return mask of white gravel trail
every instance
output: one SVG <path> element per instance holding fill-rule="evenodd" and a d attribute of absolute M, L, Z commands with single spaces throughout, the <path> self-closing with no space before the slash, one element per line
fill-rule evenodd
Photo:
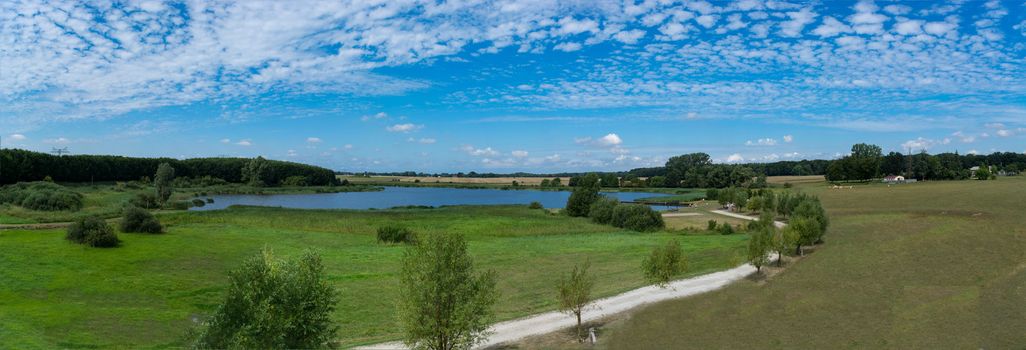
<path fill-rule="evenodd" d="M 747 263 L 735 268 L 671 282 L 667 287 L 647 286 L 609 297 L 597 300 L 582 314 L 582 321 L 587 322 L 623 312 L 646 304 L 685 297 L 716 290 L 756 272 L 756 268 Z M 575 318 L 567 314 L 553 311 L 498 323 L 489 328 L 491 334 L 486 341 L 474 348 L 482 348 L 515 341 L 532 336 L 545 334 L 576 326 Z M 356 349 L 369 350 L 379 350 L 408 349 L 402 342 L 391 342 L 360 347 Z M 746 220 L 757 220 L 757 218 L 715 209 L 714 213 Z M 777 227 L 784 227 L 784 223 L 776 222 Z"/>

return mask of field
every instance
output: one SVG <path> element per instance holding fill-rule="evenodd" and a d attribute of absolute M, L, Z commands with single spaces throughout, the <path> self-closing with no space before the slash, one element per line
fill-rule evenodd
<path fill-rule="evenodd" d="M 774 184 L 782 184 L 789 183 L 794 184 L 811 183 L 815 183 L 825 181 L 824 175 L 810 175 L 808 176 L 773 176 L 767 177 L 767 183 Z"/>
<path fill-rule="evenodd" d="M 930 182 L 889 187 L 881 184 L 861 185 L 849 190 L 831 190 L 821 183 L 796 186 L 820 196 L 833 222 L 824 246 L 764 284 L 746 280 L 714 293 L 653 305 L 632 315 L 625 323 L 607 328 L 601 347 L 642 349 L 697 348 L 1020 348 L 1026 344 L 1026 233 L 1022 217 L 1026 195 L 1026 178 L 1016 177 L 987 181 Z"/>
<path fill-rule="evenodd" d="M 713 201 L 702 201 L 696 203 L 695 207 L 685 208 L 681 208 L 677 212 L 669 213 L 667 217 L 663 217 L 668 229 L 685 229 L 706 230 L 709 220 L 715 220 L 718 224 L 727 223 L 734 226 L 747 224 L 747 221 L 727 216 L 715 214 L 709 211 L 718 209 L 719 205 Z"/>
<path fill-rule="evenodd" d="M 0 230 L 0 348 L 140 348 L 187 346 L 186 334 L 216 307 L 227 283 L 226 272 L 266 246 L 278 255 L 294 255 L 307 248 L 321 252 L 328 275 L 342 295 L 335 318 L 341 327 L 340 347 L 397 339 L 399 332 L 393 320 L 398 261 L 405 247 L 375 243 L 374 230 L 384 223 L 402 223 L 421 233 L 464 233 L 479 268 L 497 271 L 501 296 L 496 308 L 499 318 L 508 319 L 554 308 L 554 282 L 569 265 L 589 258 L 597 278 L 596 296 L 613 295 L 645 284 L 638 265 L 653 246 L 672 238 L 680 239 L 690 261 L 690 274 L 700 274 L 736 265 L 747 236 L 683 235 L 676 233 L 634 233 L 523 207 L 501 206 L 373 211 L 303 210 L 244 207 L 222 211 L 165 213 L 159 216 L 170 227 L 164 235 L 120 234 L 124 246 L 112 249 L 83 248 L 63 240 L 63 230 Z"/>

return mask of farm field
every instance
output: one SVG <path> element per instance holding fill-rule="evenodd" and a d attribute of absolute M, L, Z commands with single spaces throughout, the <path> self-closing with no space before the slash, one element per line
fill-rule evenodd
<path fill-rule="evenodd" d="M 347 180 L 353 183 L 373 183 L 377 184 L 394 182 L 407 183 L 417 183 L 426 184 L 437 183 L 460 184 L 495 185 L 511 185 L 513 181 L 517 181 L 519 184 L 531 186 L 539 186 L 544 179 L 550 180 L 556 177 L 504 177 L 486 178 L 454 177 L 411 176 L 358 176 L 338 175 L 339 180 Z M 561 183 L 565 186 L 569 181 L 570 177 L 560 177 Z"/>
<path fill-rule="evenodd" d="M 745 280 L 717 292 L 656 304 L 634 313 L 627 321 L 606 328 L 602 348 L 664 349 L 686 345 L 693 348 L 932 348 L 1019 348 L 1026 340 L 1026 244 L 1026 230 L 1022 226 L 1023 200 L 1026 196 L 1026 177 L 1002 177 L 995 181 L 944 181 L 895 186 L 876 184 L 860 185 L 848 190 L 832 190 L 821 184 L 808 184 L 795 187 L 820 196 L 832 221 L 824 246 L 764 284 Z"/>
<path fill-rule="evenodd" d="M 341 327 L 339 345 L 343 347 L 394 340 L 400 335 L 394 321 L 398 263 L 404 246 L 376 243 L 374 231 L 385 223 L 401 223 L 420 233 L 464 233 L 478 268 L 496 270 L 501 295 L 496 307 L 498 319 L 508 319 L 554 308 L 554 282 L 569 265 L 589 258 L 597 278 L 595 294 L 602 297 L 646 285 L 638 265 L 654 246 L 672 238 L 680 239 L 689 260 L 689 276 L 728 268 L 738 263 L 747 239 L 746 235 L 705 235 L 685 236 L 675 233 L 634 233 L 592 223 L 585 219 L 564 217 L 516 206 L 493 206 L 373 211 L 306 210 L 242 207 L 222 211 L 165 213 L 159 216 L 168 227 L 163 235 L 120 234 L 123 246 L 112 249 L 87 248 L 64 241 L 64 230 L 0 230 L 0 310 L 0 348 L 140 348 L 188 346 L 186 334 L 216 307 L 227 284 L 226 272 L 266 246 L 277 255 L 295 255 L 308 248 L 321 253 L 328 277 L 342 294 L 334 318 Z"/>
<path fill-rule="evenodd" d="M 782 184 L 789 183 L 794 184 L 811 183 L 815 183 L 825 181 L 824 176 L 820 175 L 809 175 L 807 176 L 771 176 L 767 177 L 767 183 L 772 184 Z"/>

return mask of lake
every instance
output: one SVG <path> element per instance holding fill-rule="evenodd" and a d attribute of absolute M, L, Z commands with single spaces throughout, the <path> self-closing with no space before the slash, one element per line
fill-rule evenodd
<path fill-rule="evenodd" d="M 233 205 L 245 205 L 310 209 L 385 209 L 401 206 L 415 205 L 424 206 L 463 205 L 480 205 L 527 204 L 537 201 L 547 208 L 563 208 L 570 195 L 569 191 L 512 190 L 486 189 L 469 189 L 430 187 L 384 187 L 384 191 L 366 192 L 353 192 L 310 194 L 240 195 L 217 195 L 208 196 L 216 201 L 201 207 L 195 207 L 190 210 L 212 210 L 223 209 Z M 639 192 L 610 192 L 602 194 L 624 201 L 631 201 L 639 198 L 664 196 L 667 194 Z M 656 210 L 668 209 L 660 206 L 652 206 Z"/>

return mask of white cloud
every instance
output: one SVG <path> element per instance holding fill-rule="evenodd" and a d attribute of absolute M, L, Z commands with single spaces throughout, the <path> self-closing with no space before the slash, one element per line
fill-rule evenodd
<path fill-rule="evenodd" d="M 563 43 L 560 43 L 553 47 L 556 50 L 567 52 L 573 52 L 582 49 L 582 45 L 580 43 L 572 42 L 567 42 Z"/>
<path fill-rule="evenodd" d="M 847 25 L 843 23 L 832 17 L 824 17 L 823 23 L 818 27 L 811 32 L 821 37 L 830 37 L 835 36 L 842 33 L 849 33 L 853 30 Z"/>
<path fill-rule="evenodd" d="M 68 139 L 64 137 L 59 137 L 55 139 L 44 139 L 43 142 L 48 144 L 52 144 L 65 145 L 70 143 L 72 142 Z"/>
<path fill-rule="evenodd" d="M 422 144 L 433 144 L 437 142 L 437 140 L 433 138 L 424 138 L 416 139 L 411 137 L 406 140 L 409 142 L 414 142 Z"/>
<path fill-rule="evenodd" d="M 739 154 L 735 153 L 730 155 L 726 158 L 726 162 L 729 163 L 737 163 L 744 162 L 745 158 Z"/>
<path fill-rule="evenodd" d="M 228 144 L 231 143 L 231 139 L 225 138 L 220 140 L 220 143 L 224 144 Z"/>
<path fill-rule="evenodd" d="M 361 120 L 365 122 L 367 121 L 374 120 L 388 119 L 388 114 L 384 112 L 380 112 L 373 115 L 365 115 L 361 117 Z"/>
<path fill-rule="evenodd" d="M 235 143 L 236 145 L 241 146 L 247 147 L 252 145 L 253 144 L 251 140 L 245 139 L 247 140 L 241 140 Z"/>
<path fill-rule="evenodd" d="M 8 137 L 11 141 L 15 141 L 15 142 L 19 141 L 23 141 L 27 139 L 27 137 L 21 134 L 12 134 Z"/>
<path fill-rule="evenodd" d="M 1002 129 L 996 131 L 996 135 L 997 135 L 1001 137 L 1009 137 L 1014 135 L 1014 132 L 1010 130 Z"/>
<path fill-rule="evenodd" d="M 922 33 L 921 27 L 925 21 L 919 20 L 906 20 L 904 21 L 899 21 L 894 27 L 895 32 L 902 35 L 916 35 Z"/>
<path fill-rule="evenodd" d="M 390 126 L 386 127 L 386 130 L 390 132 L 409 133 L 423 128 L 423 125 L 418 125 L 410 123 L 405 123 L 403 124 L 397 124 Z"/>
<path fill-rule="evenodd" d="M 494 157 L 499 155 L 501 153 L 489 147 L 487 147 L 482 149 L 476 148 L 470 145 L 465 145 L 461 147 L 462 151 L 472 156 L 477 156 Z"/>
<path fill-rule="evenodd" d="M 777 140 L 776 140 L 772 138 L 762 138 L 755 141 L 748 140 L 745 143 L 746 146 L 774 146 L 777 144 Z M 786 141 L 784 142 L 788 142 L 790 141 Z"/>
<path fill-rule="evenodd" d="M 636 44 L 641 38 L 645 36 L 646 32 L 642 30 L 634 29 L 635 30 L 623 31 L 619 32 L 613 36 L 615 39 L 626 44 Z"/>
<path fill-rule="evenodd" d="M 529 153 L 527 151 L 519 150 L 515 150 L 511 152 L 512 156 L 516 157 L 517 158 L 523 158 L 528 157 Z"/>
<path fill-rule="evenodd" d="M 622 144 L 622 140 L 616 133 L 610 133 L 597 140 L 597 144 L 604 146 L 617 146 Z"/>
<path fill-rule="evenodd" d="M 952 133 L 953 134 L 951 135 L 959 138 L 961 142 L 966 143 L 971 143 L 975 141 L 975 136 L 969 135 L 967 135 L 961 131 L 959 131 Z"/>
<path fill-rule="evenodd" d="M 924 31 L 927 33 L 938 36 L 943 36 L 952 31 L 957 27 L 954 24 L 945 22 L 927 22 L 923 27 Z"/>
<path fill-rule="evenodd" d="M 298 154 L 295 150 L 291 149 L 290 148 L 287 152 L 287 156 L 290 157 L 294 157 L 298 156 Z"/>
<path fill-rule="evenodd" d="M 922 137 L 918 137 L 917 139 L 907 141 L 901 145 L 903 150 L 908 150 L 910 149 L 914 151 L 923 150 L 928 150 L 935 145 L 940 143 L 936 141 L 931 139 L 926 139 Z"/>
<path fill-rule="evenodd" d="M 787 12 L 786 14 L 790 20 L 781 23 L 781 34 L 786 37 L 795 37 L 800 36 L 802 31 L 805 26 L 813 22 L 817 15 L 811 8 L 806 7 L 798 11 Z"/>
<path fill-rule="evenodd" d="M 791 135 L 784 135 L 783 137 L 783 141 L 786 143 L 791 143 L 793 140 L 793 136 Z"/>
<path fill-rule="evenodd" d="M 708 28 L 712 28 L 716 23 L 719 17 L 715 15 L 703 15 L 696 18 L 695 17 L 695 21 L 704 27 Z"/>
<path fill-rule="evenodd" d="M 321 143 L 322 141 L 320 138 L 316 137 L 308 137 L 306 140 L 306 142 L 314 144 Z"/>

